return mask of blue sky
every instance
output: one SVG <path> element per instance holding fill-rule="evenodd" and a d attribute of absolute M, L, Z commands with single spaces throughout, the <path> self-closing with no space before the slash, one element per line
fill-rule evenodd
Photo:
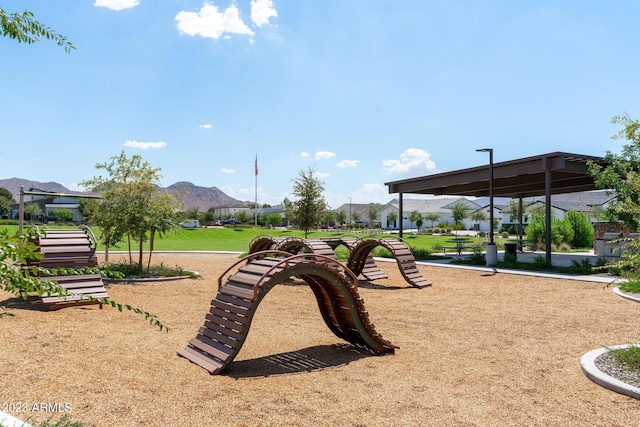
<path fill-rule="evenodd" d="M 277 204 L 291 195 L 292 183 L 300 171 L 312 166 L 325 185 L 325 199 L 333 209 L 344 203 L 388 202 L 391 197 L 384 182 L 485 164 L 489 157 L 475 149 L 493 147 L 495 162 L 555 151 L 601 156 L 607 151 L 619 152 L 622 142 L 609 139 L 618 129 L 609 119 L 623 112 L 640 119 L 639 61 L 640 1 L 456 1 L 406 0 L 402 2 L 367 0 L 65 0 L 47 1 L 25 0 L 0 2 L 7 13 L 27 10 L 77 46 L 70 54 L 47 39 L 31 46 L 0 37 L 2 96 L 0 115 L 0 177 L 60 182 L 75 190 L 79 182 L 99 174 L 94 166 L 125 150 L 128 155 L 138 154 L 161 171 L 164 187 L 181 180 L 219 189 L 240 200 L 255 200 L 254 160 L 258 156 L 258 203 Z"/>

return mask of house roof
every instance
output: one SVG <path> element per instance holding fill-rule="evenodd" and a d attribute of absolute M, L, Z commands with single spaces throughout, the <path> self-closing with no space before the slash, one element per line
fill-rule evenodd
<path fill-rule="evenodd" d="M 409 212 L 416 210 L 420 212 L 441 213 L 445 213 L 449 214 L 453 205 L 459 202 L 463 202 L 473 209 L 481 208 L 482 206 L 471 200 L 461 197 L 451 197 L 447 198 L 419 199 L 403 199 L 403 211 Z M 384 207 L 391 205 L 398 209 L 399 207 L 399 199 L 394 199 Z"/>
<path fill-rule="evenodd" d="M 571 193 L 596 189 L 593 179 L 588 172 L 588 162 L 592 161 L 598 164 L 604 164 L 604 159 L 599 157 L 559 152 L 545 154 L 497 163 L 493 165 L 494 197 L 509 197 L 513 198 L 539 196 L 546 194 L 547 183 L 551 194 Z M 490 164 L 481 166 L 385 183 L 388 187 L 390 193 L 473 196 L 480 197 L 489 195 Z"/>

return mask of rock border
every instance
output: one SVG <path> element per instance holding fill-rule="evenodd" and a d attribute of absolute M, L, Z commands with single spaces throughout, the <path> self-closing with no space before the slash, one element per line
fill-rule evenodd
<path fill-rule="evenodd" d="M 583 355 L 581 359 L 581 368 L 583 372 L 590 380 L 603 387 L 618 393 L 640 400 L 640 388 L 630 385 L 611 376 L 606 374 L 598 369 L 595 364 L 595 360 L 601 355 L 605 353 L 610 349 L 627 348 L 631 346 L 631 344 L 613 346 L 606 348 L 600 348 L 589 352 Z"/>
<path fill-rule="evenodd" d="M 191 271 L 195 276 L 195 277 L 187 275 L 183 276 L 165 277 L 141 278 L 124 278 L 120 279 L 110 278 L 103 278 L 103 282 L 106 284 L 115 284 L 138 283 L 142 283 L 142 284 L 159 282 L 172 281 L 187 279 L 197 279 L 201 278 L 200 274 L 196 271 L 186 270 L 187 271 Z"/>

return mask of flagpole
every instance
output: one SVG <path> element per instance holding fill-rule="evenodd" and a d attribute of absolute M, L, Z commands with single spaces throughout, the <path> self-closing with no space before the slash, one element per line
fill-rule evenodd
<path fill-rule="evenodd" d="M 258 210 L 257 195 L 257 190 L 258 170 L 257 155 L 256 153 L 255 168 L 255 206 L 254 204 L 255 209 L 254 214 L 254 226 L 257 227 L 257 214 Z"/>

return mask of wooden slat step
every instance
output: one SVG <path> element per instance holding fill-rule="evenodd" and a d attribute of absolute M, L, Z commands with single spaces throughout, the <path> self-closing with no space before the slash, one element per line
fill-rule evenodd
<path fill-rule="evenodd" d="M 218 322 L 213 322 L 206 319 L 202 327 L 203 329 L 207 329 L 213 332 L 221 334 L 226 336 L 236 341 L 242 341 L 243 337 L 242 333 L 237 330 L 239 326 L 235 326 L 236 330 L 226 327 Z"/>
<path fill-rule="evenodd" d="M 211 303 L 211 312 L 218 310 L 225 313 L 229 312 L 234 315 L 240 318 L 244 319 L 248 311 L 248 307 L 240 306 L 223 301 L 219 299 L 214 299 Z"/>
<path fill-rule="evenodd" d="M 227 282 L 227 283 L 220 288 L 219 291 L 222 294 L 248 300 L 252 299 L 254 295 L 254 290 L 253 286 L 249 286 L 242 284 L 232 282 L 233 278 L 232 276 Z"/>
<path fill-rule="evenodd" d="M 211 323 L 220 325 L 224 327 L 238 332 L 239 333 L 243 333 L 247 327 L 247 323 L 240 323 L 229 320 L 216 316 L 210 312 L 205 315 L 205 319 Z"/>
<path fill-rule="evenodd" d="M 239 344 L 237 340 L 224 333 L 218 333 L 218 332 L 203 326 L 199 329 L 199 333 L 209 338 L 235 349 Z"/>
<path fill-rule="evenodd" d="M 228 281 L 245 285 L 252 287 L 257 284 L 260 279 L 263 276 L 254 274 L 246 273 L 239 271 L 228 278 Z"/>
<path fill-rule="evenodd" d="M 181 356 L 200 366 L 212 374 L 218 373 L 226 364 L 202 352 L 195 348 L 191 347 L 184 347 L 176 352 Z"/>
<path fill-rule="evenodd" d="M 253 305 L 252 301 L 232 296 L 219 293 L 216 298 L 217 299 L 224 302 L 242 307 L 249 308 Z"/>
<path fill-rule="evenodd" d="M 194 338 L 188 341 L 190 345 L 204 352 L 217 358 L 223 362 L 225 362 L 232 357 L 236 353 L 235 349 L 228 347 L 205 336 L 200 334 L 199 334 Z"/>
<path fill-rule="evenodd" d="M 225 310 L 215 306 L 212 303 L 209 313 L 212 315 L 228 319 L 232 321 L 238 323 L 243 324 L 247 321 L 247 317 L 248 311 L 242 311 L 238 310 L 232 311 Z"/>
<path fill-rule="evenodd" d="M 66 246 L 87 245 L 91 245 L 91 241 L 87 237 L 83 238 L 69 238 L 59 239 L 61 238 L 55 239 L 40 239 L 39 244 L 41 246 Z"/>

